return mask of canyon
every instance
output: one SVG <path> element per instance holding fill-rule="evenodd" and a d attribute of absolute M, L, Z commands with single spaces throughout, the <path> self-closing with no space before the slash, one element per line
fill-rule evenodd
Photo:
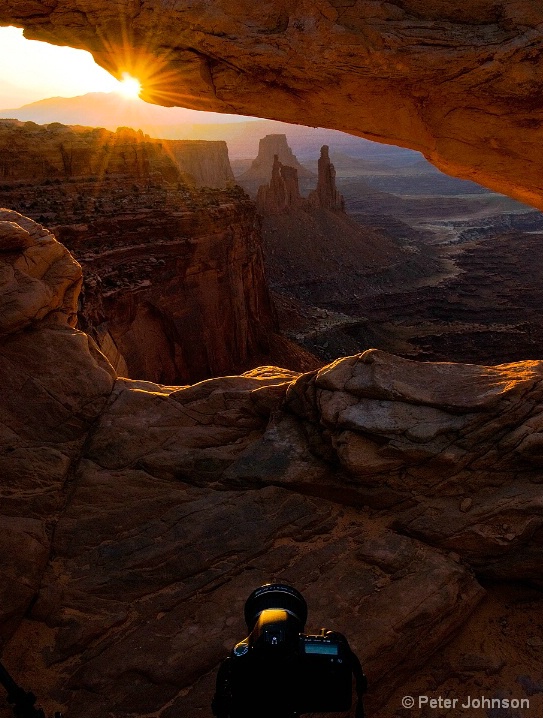
<path fill-rule="evenodd" d="M 121 375 L 169 383 L 182 383 L 239 370 L 257 356 L 287 357 L 298 367 L 297 356 L 305 368 L 308 354 L 277 334 L 277 321 L 264 276 L 259 222 L 253 203 L 234 185 L 225 142 L 157 141 L 125 127 L 114 133 L 99 129 L 66 127 L 57 123 L 47 126 L 0 120 L 0 144 L 2 148 L 0 204 L 19 210 L 54 228 L 60 240 L 72 250 L 84 268 L 84 283 L 79 302 L 79 326 L 89 332 Z"/>
<path fill-rule="evenodd" d="M 309 161 L 302 182 L 298 182 L 298 161 L 283 135 L 273 135 L 276 162 L 267 161 L 271 181 L 255 191 L 255 182 L 239 160 L 234 163 L 237 180 L 254 197 L 262 217 L 265 266 L 281 329 L 293 342 L 300 343 L 323 362 L 375 347 L 409 358 L 489 364 L 538 358 L 543 350 L 543 327 L 540 317 L 540 277 L 537 269 L 543 218 L 539 212 L 473 184 L 445 177 L 414 153 L 376 146 L 362 158 L 350 157 L 334 148 L 332 153 L 338 172 L 328 158 Z M 318 179 L 307 175 L 321 163 L 323 167 Z M 285 166 L 278 157 L 283 156 L 293 164 Z"/>
<path fill-rule="evenodd" d="M 304 371 L 266 366 L 184 387 L 120 376 L 89 335 L 75 328 L 83 284 L 81 267 L 47 228 L 13 210 L 1 210 L 0 221 L 1 486 L 0 636 L 3 659 L 17 677 L 37 691 L 45 708 L 83 716 L 196 716 L 208 713 L 217 665 L 243 633 L 243 601 L 258 584 L 277 578 L 294 584 L 309 600 L 311 627 L 322 625 L 346 632 L 371 681 L 367 710 L 380 717 L 405 715 L 401 695 L 491 695 L 530 699 L 529 718 L 543 710 L 541 688 L 543 365 L 539 359 L 494 365 L 419 362 L 374 348 Z M 0 21 L 25 25 L 29 36 L 90 48 L 99 62 L 115 72 L 130 60 L 119 43 L 131 46 L 134 70 L 142 58 L 156 57 L 160 70 L 145 91 L 154 101 L 228 111 L 256 111 L 272 117 L 331 126 L 420 149 L 436 164 L 541 207 L 538 77 L 540 11 L 531 3 L 479 1 L 459 11 L 442 2 L 343 3 L 255 4 L 221 2 L 160 6 L 156 2 L 108 4 L 98 1 L 40 3 L 12 0 L 0 9 Z M 508 230 L 495 247 L 464 247 L 461 260 L 479 267 L 483 300 L 487 266 L 499 268 L 514 238 Z M 466 239 L 460 215 L 426 237 Z M 338 182 L 337 188 L 362 219 L 365 195 Z M 518 330 L 515 308 L 505 293 L 498 320 Z M 468 315 L 473 306 L 460 277 L 456 284 L 457 302 Z M 372 289 L 383 317 L 391 310 L 377 280 Z M 408 291 L 399 295 L 409 322 L 415 310 Z M 342 211 L 316 208 L 321 224 L 329 212 L 343 221 Z M 198 205 L 198 196 L 180 187 L 182 200 Z M 408 216 L 414 201 L 399 203 Z M 450 200 L 459 213 L 464 200 Z"/>

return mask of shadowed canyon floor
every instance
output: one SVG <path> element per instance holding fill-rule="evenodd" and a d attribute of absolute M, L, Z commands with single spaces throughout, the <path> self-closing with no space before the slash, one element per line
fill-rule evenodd
<path fill-rule="evenodd" d="M 543 353 L 543 327 L 539 310 L 541 280 L 539 273 L 543 219 L 541 213 L 475 185 L 444 176 L 414 153 L 376 146 L 369 160 L 332 152 L 338 189 L 345 195 L 346 214 L 293 206 L 283 211 L 264 212 L 263 227 L 265 263 L 283 331 L 325 361 L 375 346 L 410 358 L 490 364 L 536 358 Z M 237 161 L 235 171 L 242 174 L 244 164 Z"/>
<path fill-rule="evenodd" d="M 412 362 L 376 350 L 348 358 L 304 375 L 268 366 L 236 377 L 215 378 L 184 389 L 119 378 L 88 336 L 74 329 L 81 268 L 46 229 L 10 210 L 1 215 L 2 289 L 0 296 L 2 377 L 2 564 L 0 629 L 4 658 L 24 682 L 39 691 L 47 708 L 62 706 L 71 716 L 207 715 L 217 662 L 243 633 L 242 604 L 254 586 L 273 577 L 294 583 L 307 597 L 312 625 L 329 625 L 347 633 L 371 678 L 370 711 L 382 705 L 402 682 L 463 692 L 464 681 L 493 691 L 501 675 L 507 695 L 532 698 L 533 717 L 541 710 L 540 674 L 531 650 L 541 644 L 540 592 L 492 587 L 494 581 L 541 584 L 543 367 L 539 361 L 493 367 Z M 478 627 L 489 626 L 487 642 L 466 644 L 472 611 Z M 504 656 L 492 653 L 506 631 L 517 631 Z M 465 631 L 443 654 L 442 647 L 465 625 Z"/>

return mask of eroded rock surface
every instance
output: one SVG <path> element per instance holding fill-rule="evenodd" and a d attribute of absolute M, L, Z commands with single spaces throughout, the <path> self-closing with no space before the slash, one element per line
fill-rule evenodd
<path fill-rule="evenodd" d="M 92 336 L 120 375 L 170 383 L 183 383 L 242 370 L 253 357 L 268 353 L 275 340 L 277 322 L 264 275 L 260 226 L 253 204 L 238 187 L 228 186 L 233 178 L 225 142 L 158 140 L 125 127 L 115 131 L 50 124 L 46 126 L 9 120 L 0 122 L 0 205 L 27 211 L 34 219 L 53 227 L 60 240 L 73 252 L 84 268 L 85 282 L 78 304 L 75 289 L 65 297 L 73 304 L 73 322 Z M 25 297 L 26 322 L 42 318 L 41 303 L 51 312 L 53 303 L 49 287 L 52 270 L 39 282 L 39 265 L 25 281 L 33 283 L 33 299 Z M 81 269 L 57 242 L 50 241 L 50 251 L 59 255 L 54 272 L 65 272 L 67 282 L 81 281 Z M 31 241 L 23 227 L 15 226 L 4 230 L 4 246 L 14 248 Z M 17 290 L 7 287 L 0 300 L 18 312 Z M 37 253 L 31 245 L 17 261 L 22 264 Z M 41 245 L 49 233 L 41 227 Z"/>
<path fill-rule="evenodd" d="M 543 209 L 543 192 L 540 170 L 543 158 L 540 139 L 541 111 L 536 99 L 541 93 L 540 63 L 543 50 L 541 31 L 543 7 L 527 0 L 482 0 L 459 7 L 444 0 L 409 0 L 390 2 L 304 0 L 293 5 L 280 0 L 262 4 L 218 0 L 179 5 L 150 0 L 144 4 L 124 2 L 112 6 L 102 0 L 80 0 L 76 11 L 69 0 L 52 3 L 30 3 L 26 0 L 11 0 L 0 9 L 0 23 L 24 26 L 28 37 L 88 49 L 100 64 L 119 75 L 127 69 L 140 78 L 145 88 L 144 96 L 159 104 L 188 106 L 198 109 L 258 115 L 289 122 L 328 127 L 416 149 L 446 172 L 477 181 Z"/>
<path fill-rule="evenodd" d="M 280 161 L 279 155 L 275 153 L 271 173 L 271 178 L 269 182 L 259 186 L 256 201 L 258 210 L 262 215 L 279 214 L 299 210 L 305 210 L 311 213 L 320 210 L 335 212 L 344 212 L 345 206 L 344 199 L 336 188 L 334 167 L 330 160 L 328 146 L 322 146 L 318 165 L 318 176 L 316 188 L 309 193 L 307 200 L 300 195 L 298 177 L 298 168 L 293 165 L 287 165 Z"/>
<path fill-rule="evenodd" d="M 290 581 L 306 595 L 310 608 L 309 628 L 326 625 L 346 632 L 372 680 L 371 706 L 377 706 L 458 631 L 485 594 L 475 576 L 541 582 L 541 444 L 543 365 L 537 362 L 491 367 L 415 363 L 375 351 L 340 360 L 316 372 L 302 374 L 267 366 L 239 376 L 212 379 L 184 388 L 119 378 L 88 336 L 70 327 L 71 304 L 63 309 L 16 332 L 4 333 L 0 341 L 2 389 L 1 442 L 2 492 L 0 586 L 0 631 L 5 661 L 23 683 L 38 689 L 43 705 L 83 716 L 142 714 L 197 716 L 208 711 L 218 662 L 245 631 L 242 621 L 244 599 L 256 585 L 271 579 Z M 2 260 L 9 267 L 27 251 L 28 236 L 44 230 L 11 212 L 0 230 L 6 240 Z M 54 240 L 50 234 L 35 251 L 47 274 Z M 53 274 L 52 297 L 62 296 L 65 277 Z"/>
<path fill-rule="evenodd" d="M 167 140 L 153 138 L 139 130 L 123 127 L 114 132 L 101 128 L 69 126 L 56 122 L 45 125 L 11 119 L 0 119 L 0 175 L 3 186 L 17 183 L 60 182 L 82 177 L 94 177 L 101 180 L 110 176 L 116 176 L 133 182 L 144 181 L 148 184 L 162 182 L 176 183 L 180 181 L 199 187 L 224 188 L 233 184 L 234 179 L 229 161 L 227 144 L 223 141 Z"/>

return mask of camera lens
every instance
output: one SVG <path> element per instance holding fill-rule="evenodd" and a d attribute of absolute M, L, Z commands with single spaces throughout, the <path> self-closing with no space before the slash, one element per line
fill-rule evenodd
<path fill-rule="evenodd" d="M 291 586 L 284 584 L 274 583 L 261 586 L 251 593 L 245 604 L 244 615 L 249 632 L 251 632 L 256 623 L 259 615 L 266 609 L 278 609 L 287 611 L 300 625 L 298 630 L 302 633 L 307 619 L 307 605 L 305 600 L 301 594 Z"/>

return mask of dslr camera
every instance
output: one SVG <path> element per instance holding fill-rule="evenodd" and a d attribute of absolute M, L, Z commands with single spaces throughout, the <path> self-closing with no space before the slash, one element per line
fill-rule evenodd
<path fill-rule="evenodd" d="M 245 605 L 244 616 L 250 634 L 237 644 L 220 666 L 217 677 L 216 691 L 212 704 L 213 714 L 219 718 L 292 718 L 307 713 L 349 711 L 352 704 L 352 685 L 354 676 L 358 696 L 356 717 L 363 718 L 362 697 L 368 685 L 358 659 L 351 650 L 345 636 L 323 628 L 318 634 L 304 634 L 307 617 L 307 605 L 302 595 L 291 586 L 280 583 L 262 585 L 250 595 Z"/>

